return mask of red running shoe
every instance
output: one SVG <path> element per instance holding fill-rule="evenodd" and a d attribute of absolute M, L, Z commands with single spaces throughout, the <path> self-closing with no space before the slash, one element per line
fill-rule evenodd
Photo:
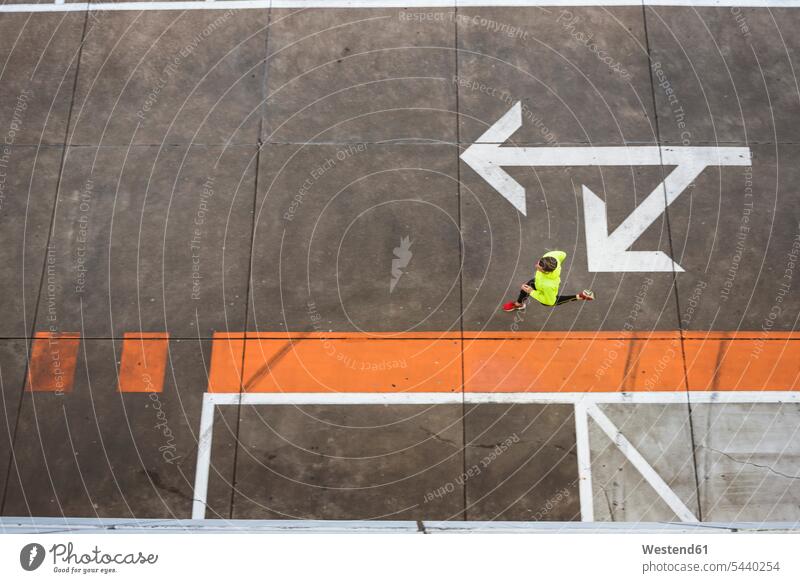
<path fill-rule="evenodd" d="M 595 299 L 595 297 L 594 293 L 590 290 L 583 290 L 582 292 L 578 294 L 578 298 L 582 300 L 590 301 Z"/>
<path fill-rule="evenodd" d="M 518 306 L 515 302 L 511 301 L 503 305 L 503 309 L 505 312 L 509 312 L 525 310 L 526 306 L 524 303 Z"/>

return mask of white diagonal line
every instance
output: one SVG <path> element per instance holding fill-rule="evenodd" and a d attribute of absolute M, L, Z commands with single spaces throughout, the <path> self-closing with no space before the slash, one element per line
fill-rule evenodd
<path fill-rule="evenodd" d="M 600 427 L 624 455 L 634 466 L 659 495 L 683 522 L 697 522 L 699 521 L 671 488 L 618 429 L 613 423 L 599 408 L 596 404 L 589 404 L 587 408 L 587 413 Z"/>

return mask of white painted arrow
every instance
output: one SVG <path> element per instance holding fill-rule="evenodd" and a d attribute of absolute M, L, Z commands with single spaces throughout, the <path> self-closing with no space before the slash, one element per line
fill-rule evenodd
<path fill-rule="evenodd" d="M 521 103 L 517 103 L 461 155 L 461 159 L 493 187 L 521 213 L 526 216 L 526 200 L 525 189 L 501 168 L 511 166 L 676 166 L 670 173 L 616 229 L 612 234 L 608 232 L 606 203 L 584 185 L 583 192 L 588 265 L 589 271 L 647 271 L 645 272 L 684 270 L 667 255 L 659 251 L 628 251 L 630 247 L 707 166 L 747 166 L 751 164 L 751 153 L 748 147 L 667 147 L 653 146 L 593 147 L 501 147 L 522 124 Z"/>

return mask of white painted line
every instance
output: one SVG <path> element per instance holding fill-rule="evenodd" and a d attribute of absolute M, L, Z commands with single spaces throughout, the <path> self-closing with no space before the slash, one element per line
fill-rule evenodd
<path fill-rule="evenodd" d="M 472 404 L 489 403 L 518 404 L 561 404 L 590 403 L 675 403 L 684 404 L 688 402 L 686 392 L 682 391 L 666 392 L 603 392 L 591 393 L 579 392 L 575 393 L 567 392 L 533 392 L 529 393 L 509 392 L 479 393 L 468 392 L 464 394 L 464 402 Z"/>
<path fill-rule="evenodd" d="M 800 403 L 800 392 L 792 391 L 721 391 L 715 392 L 656 391 L 650 392 L 478 392 L 453 393 L 433 392 L 398 393 L 377 393 L 371 392 L 355 393 L 242 393 L 205 393 L 205 399 L 216 405 L 322 405 L 362 405 L 377 404 L 406 405 L 459 404 L 463 402 L 471 404 L 491 403 L 512 404 L 564 404 L 587 403 L 673 404 L 702 403 Z"/>
<path fill-rule="evenodd" d="M 664 165 L 676 165 L 688 162 L 705 167 L 709 165 L 726 165 L 747 166 L 751 164 L 750 150 L 746 147 L 688 147 L 672 148 L 656 146 L 567 146 L 559 147 L 537 146 L 501 147 L 502 143 L 475 142 L 470 148 L 490 159 L 493 165 L 502 166 L 649 166 L 662 164 L 662 155 Z"/>
<path fill-rule="evenodd" d="M 587 407 L 587 413 L 600 427 L 618 448 L 675 513 L 682 522 L 698 522 L 698 520 L 669 486 L 619 430 L 613 423 L 599 408 L 596 404 L 592 404 Z"/>
<path fill-rule="evenodd" d="M 81 2 L 57 4 L 53 3 L 35 4 L 0 4 L 0 13 L 35 13 L 101 11 L 105 12 L 128 11 L 155 11 L 228 10 L 269 9 L 271 0 L 224 0 L 216 2 L 207 2 L 203 0 L 188 0 L 173 2 L 141 2 L 97 3 Z"/>
<path fill-rule="evenodd" d="M 659 146 L 661 153 L 663 164 L 669 166 L 683 164 L 688 160 L 695 164 L 701 164 L 705 166 L 750 166 L 752 162 L 750 149 L 746 147 L 681 147 Z"/>
<path fill-rule="evenodd" d="M 240 395 L 236 393 L 224 393 L 212 394 L 213 404 L 220 405 L 236 404 L 249 405 L 385 405 L 389 404 L 396 405 L 461 404 L 463 400 L 461 392 L 446 393 L 442 392 L 418 393 L 386 393 L 365 392 L 361 393 L 244 393 Z"/>
<path fill-rule="evenodd" d="M 581 522 L 594 522 L 590 445 L 588 423 L 587 405 L 582 402 L 575 404 L 574 408 L 578 473 L 578 482 L 581 517 Z"/>
<path fill-rule="evenodd" d="M 800 0 L 571 0 L 499 0 L 495 2 L 488 0 L 283 0 L 220 0 L 214 1 L 198 0 L 171 2 L 103 2 L 91 4 L 87 2 L 64 3 L 57 0 L 53 3 L 35 4 L 0 4 L 0 13 L 77 12 L 91 10 L 96 11 L 235 10 L 278 8 L 338 8 L 342 9 L 389 8 L 434 9 L 438 8 L 541 7 L 573 7 L 586 6 L 609 7 L 640 7 L 644 5 L 653 7 L 724 8 L 736 7 L 745 8 L 800 8 Z"/>
<path fill-rule="evenodd" d="M 210 403 L 214 405 L 234 405 L 242 403 L 249 394 L 242 394 L 238 393 L 205 393 L 204 398 Z"/>
<path fill-rule="evenodd" d="M 211 458 L 211 450 L 214 414 L 214 401 L 208 397 L 212 394 L 204 394 L 198 440 L 198 450 L 192 509 L 192 519 L 205 519 L 208 486 Z"/>
<path fill-rule="evenodd" d="M 700 7 L 732 7 L 755 8 L 793 8 L 800 7 L 800 1 L 794 0 L 690 0 L 643 0 L 643 5 L 648 6 Z"/>
<path fill-rule="evenodd" d="M 511 147 L 502 145 L 523 125 L 521 102 L 517 102 L 474 143 L 459 157 L 523 215 L 527 214 L 526 189 L 502 168 L 511 166 L 532 167 L 548 166 L 561 167 L 586 166 L 653 166 L 666 165 L 675 167 L 613 232 L 609 232 L 606 202 L 583 185 L 583 200 L 588 268 L 589 272 L 663 272 L 684 271 L 666 253 L 659 251 L 628 251 L 636 241 L 665 211 L 668 206 L 709 166 L 751 166 L 751 153 L 748 147 L 667 147 L 655 146 Z"/>
<path fill-rule="evenodd" d="M 692 403 L 703 404 L 715 403 L 730 404 L 763 403 L 800 403 L 800 392 L 794 391 L 725 391 L 723 392 L 690 392 L 688 401 Z"/>
<path fill-rule="evenodd" d="M 89 3 L 51 4 L 4 4 L 0 5 L 0 13 L 32 13 L 43 12 L 47 13 L 54 12 L 76 12 L 88 10 Z"/>
<path fill-rule="evenodd" d="M 594 398 L 588 393 L 573 393 L 549 392 L 527 393 L 504 392 L 502 393 L 482 393 L 466 392 L 464 395 L 464 402 L 471 404 L 493 403 L 512 404 L 572 404 Z"/>

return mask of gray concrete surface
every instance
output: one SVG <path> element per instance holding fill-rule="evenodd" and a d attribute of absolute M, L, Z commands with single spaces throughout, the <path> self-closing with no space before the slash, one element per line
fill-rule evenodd
<path fill-rule="evenodd" d="M 114 515 L 133 517 L 180 517 L 190 513 L 202 392 L 195 389 L 205 383 L 205 372 L 192 364 L 209 358 L 210 342 L 174 341 L 169 344 L 171 367 L 167 370 L 163 393 L 118 393 L 116 368 L 120 344 L 111 340 L 85 340 L 79 354 L 74 389 L 63 393 L 25 393 L 16 431 L 15 459 L 5 498 L 5 515 L 90 516 Z M 226 438 L 223 431 L 217 435 L 214 464 L 217 471 L 229 481 L 232 456 L 225 456 Z M 209 499 L 213 518 L 215 505 L 229 504 L 229 495 L 217 501 Z"/>
<path fill-rule="evenodd" d="M 712 143 L 795 143 L 799 136 L 800 103 L 797 98 L 796 61 L 800 42 L 794 33 L 800 16 L 795 10 L 781 9 L 758 10 L 750 8 L 719 10 L 700 9 L 687 11 L 668 7 L 647 7 L 646 12 L 652 61 L 661 65 L 654 94 L 658 105 L 660 136 L 665 143 L 680 143 L 687 139 L 691 144 Z M 667 88 L 674 92 L 671 103 Z M 709 50 L 696 50 L 699 45 Z"/>
<path fill-rule="evenodd" d="M 74 13 L 70 14 L 43 14 L 32 17 L 28 14 L 4 14 L 0 26 L 0 49 L 5 65 L 2 69 L 0 88 L 0 128 L 3 132 L 3 144 L 8 145 L 5 139 L 11 129 L 16 113 L 17 129 L 12 141 L 16 145 L 63 144 L 73 95 L 75 77 L 85 19 L 85 14 Z"/>
<path fill-rule="evenodd" d="M 248 233 L 252 228 L 256 149 L 251 146 L 212 147 L 202 146 L 136 146 L 129 148 L 105 147 L 71 147 L 64 161 L 59 199 L 50 238 L 55 289 L 39 307 L 39 322 L 54 322 L 61 331 L 77 331 L 91 337 L 120 337 L 125 331 L 168 332 L 176 336 L 208 338 L 215 331 L 244 330 L 250 243 Z"/>
<path fill-rule="evenodd" d="M 575 429 L 572 407 L 561 405 L 518 405 L 479 405 L 466 408 L 464 415 L 466 447 L 466 485 L 467 503 L 466 519 L 477 517 L 487 520 L 575 521 L 580 517 L 576 471 Z"/>
<path fill-rule="evenodd" d="M 798 176 L 796 163 L 800 150 L 796 144 L 752 144 L 753 167 L 708 169 L 695 181 L 695 188 L 681 196 L 669 209 L 672 239 L 676 259 L 686 271 L 677 281 L 683 328 L 690 330 L 728 329 L 733 330 L 795 330 L 800 309 L 800 294 L 792 291 L 798 284 L 795 268 L 797 253 L 793 248 L 800 233 L 800 218 L 794 198 Z M 770 317 L 777 303 L 781 312 Z M 697 253 L 697 249 L 704 249 L 706 253 Z"/>
<path fill-rule="evenodd" d="M 63 149 L 59 147 L 37 147 L 12 146 L 4 153 L 0 152 L 3 161 L 2 175 L 0 228 L 8 244 L 0 245 L 0 262 L 4 268 L 0 298 L 0 336 L 23 338 L 30 335 L 34 323 L 47 253 L 48 238 L 52 219 Z"/>
<path fill-rule="evenodd" d="M 452 10 L 437 11 L 437 19 L 421 21 L 407 20 L 404 16 L 409 10 L 385 9 L 311 10 L 305 11 L 272 9 L 268 38 L 268 64 L 266 108 L 263 138 L 266 142 L 441 142 L 454 143 L 458 140 L 456 87 L 451 81 L 457 69 L 454 46 L 456 33 Z"/>
<path fill-rule="evenodd" d="M 266 25 L 267 11 L 211 12 L 190 12 L 157 11 L 153 12 L 91 12 L 84 32 L 80 71 L 74 96 L 70 138 L 71 144 L 113 146 L 175 144 L 254 144 L 258 136 L 264 87 Z"/>
<path fill-rule="evenodd" d="M 325 331 L 510 331 L 512 321 L 496 310 L 530 274 L 534 260 L 547 247 L 567 250 L 563 290 L 595 289 L 595 304 L 528 310 L 519 326 L 524 331 L 758 331 L 772 312 L 800 221 L 795 195 L 800 98 L 795 77 L 799 10 L 631 8 L 476 8 L 449 10 L 290 10 L 2 15 L 0 32 L 0 139 L 10 138 L 0 209 L 0 360 L 4 411 L 0 436 L 1 513 L 5 516 L 189 517 L 201 398 L 205 389 L 213 333 L 309 331 L 308 302 L 313 301 Z M 566 521 L 578 519 L 574 426 L 569 406 L 434 408 L 422 412 L 393 407 L 303 409 L 228 408 L 216 413 L 208 517 L 375 518 Z M 798 520 L 796 406 L 755 406 L 646 406 L 603 409 L 687 504 L 705 520 Z M 529 213 L 523 217 L 458 156 L 519 100 L 523 105 L 523 124 L 510 145 L 748 145 L 753 151 L 752 177 L 742 168 L 709 168 L 640 236 L 633 249 L 664 251 L 683 265 L 684 273 L 589 273 L 580 191 L 584 183 L 608 204 L 609 228 L 618 226 L 671 168 L 511 168 L 508 172 L 526 188 Z M 597 519 L 642 521 L 675 519 L 608 439 L 590 421 Z M 116 393 L 121 337 L 139 330 L 170 334 L 170 358 L 162 401 L 182 463 L 165 462 L 150 395 Z M 57 331 L 82 333 L 74 390 L 64 395 L 23 392 L 30 338 L 48 328 L 53 309 Z M 800 310 L 795 273 L 773 330 L 795 331 Z M 516 434 L 520 439 L 479 474 L 456 482 L 493 447 Z M 392 289 L 392 262 L 405 236 L 413 253 Z M 199 297 L 194 297 L 194 238 L 200 251 Z M 736 246 L 744 215 L 750 230 L 739 255 Z M 425 495 L 451 483 L 453 490 L 424 504 Z M 53 273 L 47 274 L 47 244 L 52 248 Z"/>
<path fill-rule="evenodd" d="M 321 317 L 319 330 L 352 331 L 430 331 L 459 329 L 460 261 L 458 149 L 447 145 L 394 145 L 357 143 L 340 145 L 264 145 L 260 154 L 259 191 L 253 247 L 252 284 L 248 329 L 260 331 L 311 331 L 315 323 L 310 318 L 309 301 Z M 393 277 L 392 262 L 405 237 L 411 257 L 399 277 Z"/>
<path fill-rule="evenodd" d="M 733 405 L 714 405 L 693 406 L 692 417 L 695 428 L 698 476 L 700 481 L 700 498 L 705 520 L 770 520 L 778 517 L 782 520 L 795 520 L 800 513 L 800 474 L 797 470 L 800 453 L 798 442 L 798 417 L 800 411 L 796 405 L 767 405 L 763 404 Z"/>
<path fill-rule="evenodd" d="M 657 143 L 648 67 L 648 50 L 642 10 L 638 7 L 530 8 L 481 8 L 459 9 L 458 51 L 459 59 L 458 78 L 468 85 L 459 88 L 460 139 L 465 142 L 474 141 L 516 101 L 523 100 L 529 122 L 515 137 L 516 142 L 536 144 L 557 143 L 604 144 Z M 607 64 L 587 45 L 591 40 L 598 51 L 606 50 Z"/>
<path fill-rule="evenodd" d="M 0 344 L 0 403 L 2 410 L 0 417 L 0 478 L 5 486 L 10 472 L 13 471 L 11 467 L 12 441 L 15 430 L 21 396 L 19 390 L 24 381 L 26 362 L 27 358 L 26 351 L 27 347 L 25 340 L 2 340 Z"/>
<path fill-rule="evenodd" d="M 463 467 L 461 407 L 444 406 L 430 407 L 266 407 L 244 406 L 242 410 L 233 512 L 235 518 L 284 518 L 415 519 L 433 515 L 443 520 L 462 519 L 465 486 L 457 481 Z"/>

